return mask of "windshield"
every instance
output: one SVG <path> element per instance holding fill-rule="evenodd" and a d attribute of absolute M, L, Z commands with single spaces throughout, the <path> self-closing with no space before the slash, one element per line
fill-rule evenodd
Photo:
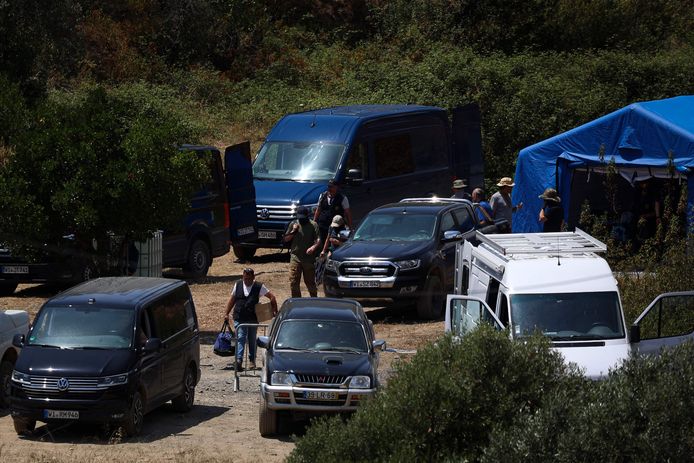
<path fill-rule="evenodd" d="M 134 310 L 89 306 L 87 307 L 45 307 L 40 313 L 29 338 L 27 345 L 44 346 L 75 349 L 79 348 L 112 349 L 129 348 L 132 344 L 134 329 Z"/>
<path fill-rule="evenodd" d="M 436 222 L 436 215 L 430 215 L 407 213 L 373 213 L 368 215 L 357 229 L 354 236 L 354 240 L 375 241 L 383 240 L 396 241 L 420 241 L 431 240 L 434 234 Z"/>
<path fill-rule="evenodd" d="M 590 293 L 528 294 L 511 295 L 511 313 L 514 337 L 520 337 L 530 335 L 537 331 L 556 341 L 571 340 L 590 340 L 623 338 L 624 334 L 619 300 L 616 292 L 596 292 Z"/>
<path fill-rule="evenodd" d="M 263 145 L 253 165 L 253 174 L 255 179 L 311 181 L 334 179 L 345 147 L 340 144 L 332 144 L 317 142 L 268 142 Z"/>
<path fill-rule="evenodd" d="M 354 322 L 328 321 L 318 320 L 289 320 L 282 323 L 276 338 L 274 348 L 280 350 L 310 350 L 331 351 L 366 352 L 367 348 L 365 336 L 361 325 Z"/>

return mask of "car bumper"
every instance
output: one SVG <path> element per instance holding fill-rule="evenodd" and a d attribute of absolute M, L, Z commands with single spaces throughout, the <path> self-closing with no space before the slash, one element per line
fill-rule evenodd
<path fill-rule="evenodd" d="M 359 404 L 375 393 L 377 389 L 356 389 L 334 388 L 325 388 L 290 386 L 273 386 L 265 383 L 261 383 L 261 393 L 264 397 L 270 409 L 275 410 L 288 410 L 293 411 L 329 413 L 332 412 L 336 413 L 353 411 L 357 409 Z M 304 392 L 327 393 L 337 393 L 339 398 L 336 400 L 326 400 L 304 399 Z"/>
<path fill-rule="evenodd" d="M 240 244 L 243 246 L 257 248 L 284 248 L 283 236 L 290 222 L 266 220 L 258 220 L 258 239 L 251 241 L 245 241 Z"/>
<path fill-rule="evenodd" d="M 326 272 L 323 280 L 326 293 L 340 297 L 357 298 L 390 298 L 392 299 L 416 297 L 424 286 L 425 279 L 417 274 L 408 275 L 401 273 L 395 277 L 362 279 L 356 278 L 348 278 L 334 274 L 335 273 Z M 378 281 L 379 287 L 355 287 L 363 281 L 373 282 Z"/>
<path fill-rule="evenodd" d="M 12 397 L 10 402 L 11 416 L 19 417 L 46 422 L 99 422 L 99 423 L 123 420 L 126 416 L 130 406 L 130 398 L 125 396 L 116 398 L 102 399 L 97 401 L 87 400 L 53 400 L 49 401 Z M 56 411 L 74 411 L 79 413 L 79 417 L 75 419 L 69 418 L 47 418 L 47 410 Z"/>
<path fill-rule="evenodd" d="M 69 265 L 56 263 L 41 263 L 37 264 L 15 263 L 4 263 L 0 262 L 0 282 L 23 283 L 67 282 L 79 281 L 78 275 Z"/>

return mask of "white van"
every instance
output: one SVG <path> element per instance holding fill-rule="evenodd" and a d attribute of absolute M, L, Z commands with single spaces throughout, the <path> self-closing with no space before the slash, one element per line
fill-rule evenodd
<path fill-rule="evenodd" d="M 671 308 L 665 311 L 673 316 L 684 311 L 694 315 L 694 292 L 664 294 L 658 297 L 637 320 L 630 341 L 616 281 L 608 264 L 596 254 L 607 250 L 603 243 L 578 229 L 574 232 L 492 235 L 477 234 L 478 246 L 466 240 L 458 244 L 456 255 L 456 276 L 454 294 L 447 297 L 445 329 L 462 336 L 483 321 L 491 322 L 500 329 L 510 328 L 510 337 L 517 339 L 539 332 L 551 339 L 553 347 L 561 353 L 566 361 L 578 364 L 590 378 L 602 377 L 629 355 L 642 338 L 647 352 L 657 352 L 661 346 L 675 344 L 694 337 L 694 329 L 691 325 L 677 333 L 660 331 L 663 310 L 651 310 L 664 304 Z M 650 319 L 648 334 L 641 332 L 641 324 Z"/>

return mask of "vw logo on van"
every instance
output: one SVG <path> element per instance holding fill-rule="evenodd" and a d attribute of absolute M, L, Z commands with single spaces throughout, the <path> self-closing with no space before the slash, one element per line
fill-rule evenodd
<path fill-rule="evenodd" d="M 62 392 L 67 391 L 69 387 L 69 383 L 68 379 L 63 377 L 58 380 L 57 385 L 58 390 Z"/>
<path fill-rule="evenodd" d="M 259 214 L 261 219 L 269 219 L 270 215 L 270 211 L 266 208 L 264 208 L 260 210 Z"/>

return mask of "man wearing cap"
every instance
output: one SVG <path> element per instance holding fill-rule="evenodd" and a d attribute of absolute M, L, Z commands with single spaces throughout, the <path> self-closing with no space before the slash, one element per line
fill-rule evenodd
<path fill-rule="evenodd" d="M 346 219 L 346 224 L 350 229 L 352 226 L 352 219 L 350 206 L 347 197 L 339 192 L 339 185 L 337 181 L 333 179 L 328 182 L 327 190 L 320 195 L 317 207 L 315 211 L 313 220 L 317 223 L 321 240 L 324 242 L 327 238 L 330 225 L 334 217 L 338 215 Z"/>
<path fill-rule="evenodd" d="M 291 223 L 283 238 L 284 243 L 290 243 L 290 258 L 289 277 L 292 297 L 301 297 L 300 282 L 302 274 L 311 297 L 317 297 L 317 287 L 315 281 L 315 264 L 317 251 L 321 242 L 317 223 L 308 218 L 309 211 L 305 206 L 301 206 L 296 209 L 297 220 Z"/>
<path fill-rule="evenodd" d="M 346 230 L 345 221 L 340 215 L 336 215 L 333 219 L 332 223 L 330 224 L 330 228 L 321 253 L 321 257 L 330 252 L 331 253 L 345 241 L 344 239 L 340 237 L 340 232 Z"/>
<path fill-rule="evenodd" d="M 547 188 L 539 198 L 544 200 L 543 206 L 539 213 L 539 221 L 543 226 L 543 232 L 560 232 L 563 225 L 564 211 L 561 205 L 561 199 L 555 189 L 551 188 Z"/>
<path fill-rule="evenodd" d="M 452 187 L 453 193 L 451 198 L 471 200 L 471 196 L 464 189 L 468 186 L 464 179 L 456 179 L 453 183 Z"/>
<path fill-rule="evenodd" d="M 246 344 L 249 349 L 249 369 L 255 369 L 257 327 L 244 327 L 238 325 L 245 324 L 257 324 L 258 322 L 255 311 L 255 306 L 261 297 L 267 297 L 271 303 L 273 315 L 277 314 L 278 310 L 276 298 L 263 283 L 255 281 L 254 270 L 250 268 L 244 268 L 242 275 L 242 279 L 237 281 L 234 285 L 227 305 L 224 319 L 228 322 L 230 313 L 233 309 L 233 323 L 238 341 L 238 349 L 236 353 L 236 360 L 235 369 L 241 372 L 243 358 Z"/>
<path fill-rule="evenodd" d="M 497 184 L 499 190 L 491 196 L 490 202 L 493 212 L 493 217 L 495 220 L 502 219 L 506 219 L 508 226 L 506 232 L 510 234 L 512 227 L 512 217 L 515 212 L 523 207 L 523 203 L 522 202 L 515 205 L 512 204 L 511 197 L 512 189 L 515 184 L 512 178 L 508 177 L 504 177 Z"/>

